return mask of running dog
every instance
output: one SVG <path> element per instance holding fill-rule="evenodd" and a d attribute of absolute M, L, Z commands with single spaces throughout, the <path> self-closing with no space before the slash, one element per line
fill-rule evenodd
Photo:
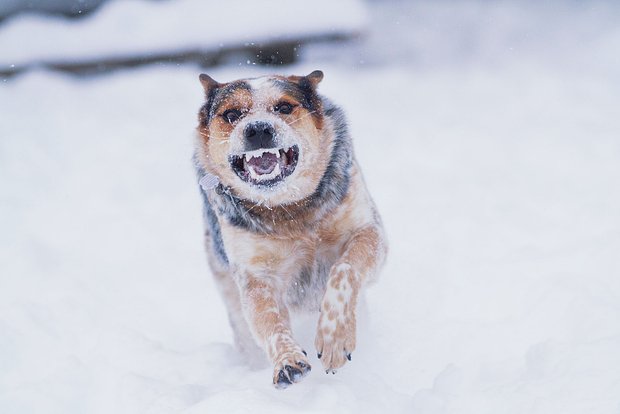
<path fill-rule="evenodd" d="M 194 158 L 204 206 L 206 248 L 209 264 L 226 304 L 237 347 L 247 355 L 257 352 L 265 353 L 274 366 L 273 383 L 278 388 L 284 388 L 302 379 L 311 369 L 307 354 L 294 339 L 291 329 L 289 311 L 317 312 L 318 316 L 315 344 L 318 356 L 326 372 L 334 373 L 349 360 L 356 346 L 356 305 L 362 287 L 376 277 L 387 253 L 387 246 L 379 214 L 367 190 L 354 154 L 343 111 L 316 91 L 324 73 L 315 71 L 306 76 L 270 76 L 219 83 L 204 73 L 199 76 L 205 95 L 205 102 L 199 110 L 196 145 Z"/>

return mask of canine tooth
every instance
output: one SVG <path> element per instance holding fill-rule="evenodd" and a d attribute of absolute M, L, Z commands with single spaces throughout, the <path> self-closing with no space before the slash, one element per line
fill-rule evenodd
<path fill-rule="evenodd" d="M 251 178 L 258 180 L 260 180 L 260 176 L 255 172 L 254 168 L 250 166 L 248 169 L 248 170 L 250 174 Z"/>

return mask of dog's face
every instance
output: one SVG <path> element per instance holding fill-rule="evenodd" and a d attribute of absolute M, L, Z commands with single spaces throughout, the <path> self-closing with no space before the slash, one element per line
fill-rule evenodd
<path fill-rule="evenodd" d="M 198 159 L 206 170 L 216 175 L 223 184 L 233 189 L 239 197 L 270 206 L 292 203 L 310 195 L 315 191 L 328 164 L 333 138 L 325 130 L 325 121 L 321 100 L 317 94 L 316 89 L 323 76 L 322 72 L 316 71 L 307 76 L 293 76 L 287 77 L 273 76 L 239 80 L 222 84 L 203 74 L 199 77 L 206 94 L 206 101 L 199 113 Z"/>

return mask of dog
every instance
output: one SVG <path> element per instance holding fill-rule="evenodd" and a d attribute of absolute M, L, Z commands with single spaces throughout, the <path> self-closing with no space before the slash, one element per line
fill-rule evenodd
<path fill-rule="evenodd" d="M 273 384 L 278 388 L 284 388 L 301 380 L 312 369 L 307 354 L 294 339 L 290 324 L 290 311 L 314 312 L 318 317 L 315 344 L 317 354 L 325 371 L 334 373 L 348 361 L 356 347 L 356 306 L 363 286 L 376 279 L 387 253 L 387 245 L 380 217 L 367 189 L 353 151 L 352 143 L 343 111 L 316 91 L 324 73 L 315 71 L 306 76 L 266 76 L 219 83 L 204 73 L 199 76 L 206 98 L 199 111 L 194 159 L 203 201 L 206 251 L 210 268 L 224 299 L 238 349 L 247 356 L 257 352 L 266 355 L 273 365 Z"/>

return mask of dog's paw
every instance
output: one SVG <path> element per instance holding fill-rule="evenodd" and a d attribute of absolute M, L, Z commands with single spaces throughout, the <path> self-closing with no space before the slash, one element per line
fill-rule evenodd
<path fill-rule="evenodd" d="M 305 351 L 299 352 L 292 352 L 284 354 L 280 357 L 274 368 L 273 382 L 276 388 L 283 389 L 294 383 L 298 382 L 311 371 L 311 366 L 307 358 Z"/>
<path fill-rule="evenodd" d="M 338 368 L 342 367 L 347 361 L 352 361 L 351 353 L 355 350 L 356 342 L 355 331 L 356 333 L 356 324 L 355 315 L 351 313 L 347 316 L 332 312 L 321 312 L 315 342 L 318 357 L 321 361 L 326 372 L 335 374 Z"/>

